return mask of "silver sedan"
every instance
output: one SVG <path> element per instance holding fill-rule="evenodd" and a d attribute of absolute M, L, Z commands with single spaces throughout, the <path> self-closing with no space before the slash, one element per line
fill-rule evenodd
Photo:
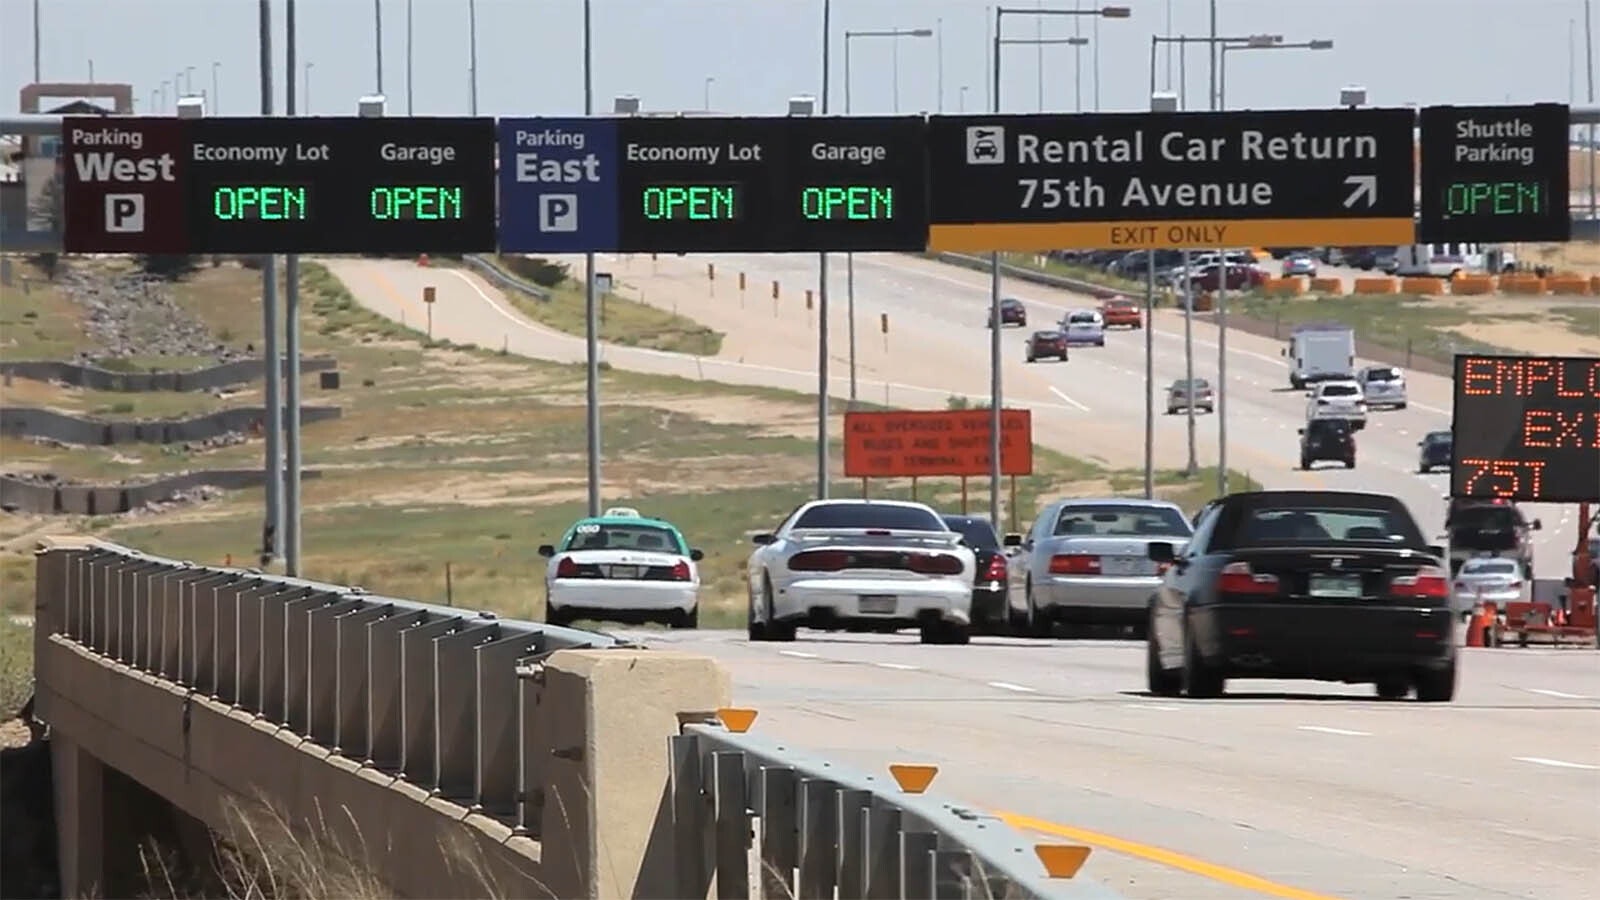
<path fill-rule="evenodd" d="M 1014 627 L 1036 635 L 1049 635 L 1055 623 L 1130 626 L 1139 631 L 1148 623 L 1148 604 L 1161 580 L 1161 570 L 1147 556 L 1147 543 L 1153 540 L 1173 541 L 1181 551 L 1193 530 L 1178 505 L 1158 500 L 1107 498 L 1058 500 L 1044 507 L 1027 535 L 1009 535 L 1006 542 L 1019 548 L 1010 569 L 1009 606 Z"/>
<path fill-rule="evenodd" d="M 1526 586 L 1519 564 L 1515 560 L 1500 558 L 1475 558 L 1467 561 L 1456 575 L 1452 589 L 1453 605 L 1456 610 L 1464 614 L 1487 602 L 1493 603 L 1503 611 L 1508 603 L 1524 601 Z"/>

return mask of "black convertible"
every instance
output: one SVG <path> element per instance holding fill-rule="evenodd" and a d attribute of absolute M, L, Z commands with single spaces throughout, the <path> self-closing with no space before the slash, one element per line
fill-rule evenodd
<path fill-rule="evenodd" d="M 1444 548 L 1428 545 L 1410 512 L 1398 499 L 1387 495 L 1334 491 L 1265 491 L 1228 495 L 1206 508 L 1181 556 L 1170 542 L 1150 541 L 1149 557 L 1167 568 L 1151 604 L 1147 649 L 1148 687 L 1157 696 L 1220 697 L 1229 678 L 1301 679 L 1375 684 L 1379 697 L 1399 700 L 1415 689 L 1417 700 L 1445 703 L 1453 699 L 1456 677 L 1456 649 Z"/>

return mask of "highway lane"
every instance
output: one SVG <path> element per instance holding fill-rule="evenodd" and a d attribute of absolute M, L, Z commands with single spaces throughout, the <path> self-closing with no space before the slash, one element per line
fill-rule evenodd
<path fill-rule="evenodd" d="M 928 648 L 909 639 L 805 634 L 792 645 L 751 645 L 738 632 L 627 633 L 652 643 L 715 656 L 734 672 L 736 702 L 761 711 L 755 730 L 877 773 L 894 761 L 940 765 L 934 789 L 980 808 L 1014 815 L 1013 824 L 1041 829 L 1040 840 L 1079 840 L 1098 845 L 1085 874 L 1122 889 L 1129 898 L 1205 900 L 1254 896 L 1363 900 L 1383 898 L 1575 900 L 1600 897 L 1594 850 L 1600 840 L 1600 745 L 1600 668 L 1589 651 L 1465 651 L 1457 703 L 1445 706 L 1376 702 L 1369 687 L 1275 682 L 1239 682 L 1227 699 L 1200 702 L 1143 697 L 1142 644 L 979 639 L 967 648 Z"/>
<path fill-rule="evenodd" d="M 1270 488 L 1321 487 L 1382 491 L 1402 498 L 1431 535 L 1442 531 L 1449 475 L 1416 473 L 1417 443 L 1426 432 L 1450 427 L 1451 379 L 1408 371 L 1409 408 L 1372 412 L 1369 427 L 1358 436 L 1358 467 L 1351 472 L 1322 463 L 1314 473 L 1298 472 L 1298 428 L 1303 423 L 1306 397 L 1288 387 L 1282 342 L 1233 330 L 1228 335 L 1230 463 Z M 1056 320 L 1068 309 L 1097 305 L 1090 297 L 1009 278 L 1002 291 L 1023 300 L 1030 309 L 1029 329 L 1007 328 L 1003 342 L 1008 402 L 1040 400 L 1039 383 L 1059 402 L 1036 411 L 1035 428 L 1043 435 L 1069 434 L 1070 444 L 1041 439 L 1041 444 L 1134 466 L 1142 459 L 1144 339 L 1140 332 L 1110 332 L 1106 347 L 1075 349 L 1068 364 L 1021 363 L 1026 332 Z M 986 376 L 988 352 L 986 317 L 989 285 L 986 274 L 897 254 L 856 254 L 854 267 L 859 329 L 868 328 L 882 311 L 890 316 L 897 355 L 877 365 L 903 364 L 912 379 L 919 348 L 932 347 L 947 369 Z M 640 258 L 603 258 L 631 284 L 645 289 L 647 299 L 664 296 L 669 279 L 703 278 L 708 261 L 727 279 L 743 271 L 756 286 L 777 280 L 789 291 L 817 285 L 816 258 L 808 255 L 662 256 L 652 265 L 639 265 Z M 1546 526 L 1534 535 L 1536 572 L 1556 579 L 1567 573 L 1576 534 L 1573 507 L 1528 505 L 1527 512 Z M 1155 318 L 1155 376 L 1158 393 L 1184 373 L 1182 313 L 1159 309 Z M 1186 417 L 1158 415 L 1156 425 L 1158 466 L 1182 466 L 1186 453 Z M 1208 315 L 1194 320 L 1195 375 L 1216 380 L 1218 330 Z M 843 352 L 845 276 L 842 258 L 836 258 L 830 271 L 835 357 Z M 1199 416 L 1197 426 L 1198 457 L 1202 465 L 1216 462 L 1216 417 Z M 715 328 L 719 306 L 696 309 Z M 1108 456 L 1104 448 L 1119 439 L 1123 442 Z"/>

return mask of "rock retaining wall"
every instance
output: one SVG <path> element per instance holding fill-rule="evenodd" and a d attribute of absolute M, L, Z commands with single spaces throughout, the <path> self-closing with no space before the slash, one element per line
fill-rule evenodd
<path fill-rule="evenodd" d="M 62 383 L 92 390 L 113 392 L 210 391 L 252 382 L 263 377 L 265 367 L 263 358 L 244 358 L 204 368 L 181 371 L 122 372 L 90 365 L 59 361 L 0 361 L 0 374 L 37 381 Z M 337 369 L 336 357 L 302 357 L 301 372 L 310 373 Z M 287 375 L 287 359 L 281 364 Z"/>
<path fill-rule="evenodd" d="M 106 485 L 49 483 L 11 475 L 0 475 L 0 508 L 10 512 L 46 514 L 103 515 L 122 513 L 174 498 L 183 492 L 206 486 L 229 490 L 251 488 L 264 484 L 264 472 L 259 469 L 224 469 L 184 473 L 138 484 Z M 302 479 L 320 478 L 318 470 L 303 470 Z"/>
<path fill-rule="evenodd" d="M 252 433 L 265 419 L 265 407 L 250 407 L 222 410 L 190 419 L 176 420 L 112 421 L 77 417 L 41 408 L 11 407 L 0 409 L 0 435 L 23 438 L 46 438 L 66 444 L 85 446 L 103 446 L 140 443 L 170 444 L 211 440 L 232 433 Z M 335 406 L 302 406 L 301 423 L 313 423 L 341 418 L 342 409 Z"/>

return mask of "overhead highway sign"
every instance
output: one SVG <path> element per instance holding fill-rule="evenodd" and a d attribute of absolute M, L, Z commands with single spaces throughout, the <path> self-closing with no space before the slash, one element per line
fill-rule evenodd
<path fill-rule="evenodd" d="M 512 119 L 500 123 L 501 249 L 506 252 L 679 252 L 922 251 L 927 243 L 925 121 L 920 117 L 870 118 L 765 117 L 633 117 L 606 120 Z"/>
<path fill-rule="evenodd" d="M 1420 115 L 1421 195 L 1418 240 L 1424 243 L 1478 242 L 1566 241 L 1571 239 L 1569 146 L 1570 110 L 1564 103 L 1518 106 L 1440 106 L 1423 108 Z"/>
<path fill-rule="evenodd" d="M 1513 501 L 1563 503 L 1600 501 L 1600 358 L 1463 355 L 1455 356 L 1451 497 L 1501 498 Z"/>
<path fill-rule="evenodd" d="M 1410 109 L 1331 109 L 1213 113 L 978 116 L 934 116 L 929 119 L 930 250 L 960 252 L 1017 250 L 1400 244 L 1413 241 L 1414 117 Z"/>
<path fill-rule="evenodd" d="M 185 121 L 188 251 L 196 253 L 355 253 L 490 252 L 495 249 L 494 120 L 487 118 L 210 118 Z"/>

